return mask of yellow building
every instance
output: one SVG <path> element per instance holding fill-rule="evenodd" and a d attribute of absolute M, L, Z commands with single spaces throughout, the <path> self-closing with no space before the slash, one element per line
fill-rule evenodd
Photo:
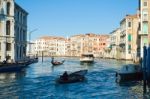
<path fill-rule="evenodd" d="M 120 23 L 120 43 L 119 45 L 121 50 L 119 51 L 121 52 L 120 57 L 122 59 L 128 60 L 132 60 L 136 58 L 137 57 L 138 43 L 138 38 L 139 40 L 138 36 L 139 20 L 139 15 L 137 14 L 135 15 L 127 15 Z"/>

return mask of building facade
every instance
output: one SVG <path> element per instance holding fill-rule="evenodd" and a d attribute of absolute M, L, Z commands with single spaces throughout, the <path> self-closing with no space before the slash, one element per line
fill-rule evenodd
<path fill-rule="evenodd" d="M 150 32 L 150 22 L 149 24 L 150 18 L 150 0 L 140 0 L 140 7 L 141 19 L 140 17 L 141 21 L 140 22 L 141 28 L 139 33 L 140 37 L 140 51 L 141 55 L 140 53 L 141 57 L 143 57 L 143 46 L 148 46 L 149 44 L 149 39 L 148 41 L 149 37 L 148 39 Z"/>
<path fill-rule="evenodd" d="M 0 61 L 7 60 L 11 62 L 20 61 L 26 59 L 26 52 L 27 30 L 27 17 L 28 13 L 22 8 L 17 4 L 16 4 L 14 0 L 1 0 L 0 3 Z"/>
<path fill-rule="evenodd" d="M 109 35 L 99 35 L 92 33 L 89 33 L 85 34 L 77 35 L 70 37 L 70 46 L 71 56 L 79 56 L 84 53 L 90 53 L 94 54 L 95 57 L 104 57 L 104 49 L 107 45 L 108 41 L 107 43 L 107 39 L 109 38 Z"/>
<path fill-rule="evenodd" d="M 110 58 L 116 59 L 120 59 L 120 49 L 119 45 L 120 39 L 120 28 L 117 29 L 110 33 L 111 37 L 110 35 L 110 50 L 111 48 L 110 53 Z"/>
<path fill-rule="evenodd" d="M 65 56 L 66 52 L 66 39 L 61 37 L 56 37 L 48 36 L 44 36 L 46 37 L 41 37 L 35 41 L 35 50 L 36 54 L 39 54 L 37 55 L 42 56 L 43 53 L 44 55 L 45 56 Z"/>
<path fill-rule="evenodd" d="M 121 56 L 120 54 L 121 58 L 120 56 L 121 59 L 130 60 L 134 59 L 135 56 L 136 58 L 137 52 L 138 44 L 137 46 L 138 38 L 138 32 L 139 22 L 138 24 L 139 19 L 137 18 L 139 18 L 137 14 L 135 15 L 127 15 L 120 23 L 120 42 L 119 46 L 121 47 Z"/>

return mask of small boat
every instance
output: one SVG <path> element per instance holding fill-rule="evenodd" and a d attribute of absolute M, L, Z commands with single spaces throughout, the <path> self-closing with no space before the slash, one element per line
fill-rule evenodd
<path fill-rule="evenodd" d="M 75 72 L 68 75 L 68 79 L 66 80 L 65 81 L 63 75 L 62 75 L 57 79 L 56 80 L 57 83 L 61 84 L 72 83 L 81 82 L 85 80 L 85 77 L 84 76 L 87 72 L 87 70 L 82 70 Z"/>
<path fill-rule="evenodd" d="M 58 62 L 58 61 L 51 62 L 53 66 L 54 65 L 60 65 L 64 63 L 65 61 L 64 59 L 62 62 Z"/>
<path fill-rule="evenodd" d="M 54 61 L 54 58 L 52 58 L 51 63 L 53 65 L 60 65 L 64 63 L 65 61 L 66 60 L 60 61 L 62 62 Z"/>
<path fill-rule="evenodd" d="M 94 61 L 94 55 L 89 53 L 85 53 L 87 54 L 81 54 L 80 61 L 82 63 L 93 63 Z"/>
<path fill-rule="evenodd" d="M 116 81 L 117 83 L 121 83 L 131 81 L 139 81 L 143 79 L 143 75 L 142 68 L 140 65 L 130 64 L 126 64 L 128 65 L 123 65 L 123 66 L 120 71 L 116 72 Z"/>

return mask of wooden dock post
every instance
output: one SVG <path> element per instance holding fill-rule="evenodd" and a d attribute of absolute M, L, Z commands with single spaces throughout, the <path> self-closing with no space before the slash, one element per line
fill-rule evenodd
<path fill-rule="evenodd" d="M 150 47 L 148 47 L 147 52 L 147 56 L 146 65 L 146 69 L 147 77 L 146 75 L 147 79 L 146 77 L 147 81 L 148 88 L 150 88 Z"/>
<path fill-rule="evenodd" d="M 43 61 L 43 50 L 42 52 L 42 63 Z"/>
<path fill-rule="evenodd" d="M 143 53 L 144 51 L 143 56 L 142 64 L 143 70 L 143 91 L 145 94 L 147 90 L 146 85 L 146 77 L 147 79 L 146 74 L 146 63 L 147 57 L 146 59 L 147 55 L 147 49 L 145 45 L 143 48 Z"/>

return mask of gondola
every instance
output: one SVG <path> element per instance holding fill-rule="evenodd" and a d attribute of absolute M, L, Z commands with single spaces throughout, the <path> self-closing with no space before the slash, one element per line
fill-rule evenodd
<path fill-rule="evenodd" d="M 52 65 L 60 65 L 64 63 L 65 61 L 64 59 L 62 62 L 54 61 L 51 62 Z"/>
<path fill-rule="evenodd" d="M 58 65 L 62 65 L 65 61 L 66 60 L 60 61 L 62 62 L 54 61 L 54 57 L 52 57 L 51 63 L 53 66 Z"/>
<path fill-rule="evenodd" d="M 68 74 L 68 79 L 66 80 L 65 81 L 62 74 L 59 78 L 55 79 L 57 80 L 55 81 L 60 84 L 65 84 L 72 83 L 81 82 L 85 81 L 86 77 L 85 79 L 85 75 L 87 72 L 87 70 L 79 70 L 81 71 L 74 72 L 70 74 Z"/>

